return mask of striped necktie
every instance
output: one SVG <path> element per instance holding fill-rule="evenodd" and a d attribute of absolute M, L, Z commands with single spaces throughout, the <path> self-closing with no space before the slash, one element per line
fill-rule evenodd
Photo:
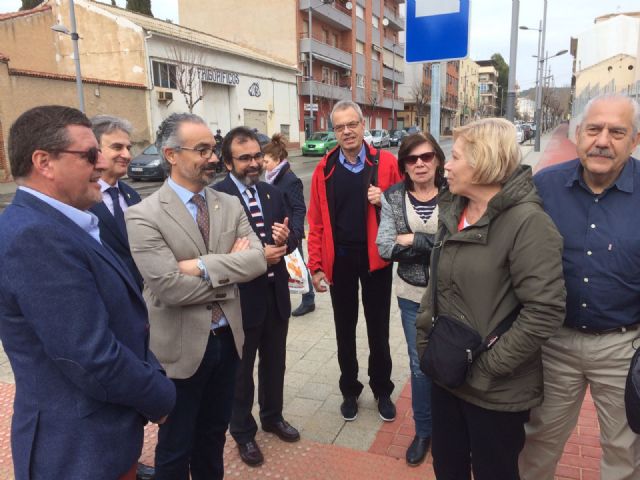
<path fill-rule="evenodd" d="M 196 205 L 197 209 L 196 218 L 196 222 L 205 243 L 207 251 L 209 247 L 209 231 L 210 225 L 209 214 L 205 200 L 200 194 L 196 194 L 191 198 L 191 202 Z M 212 328 L 217 328 L 216 326 L 224 315 L 219 303 L 215 302 L 212 305 L 212 315 L 211 320 L 213 325 Z"/>
<path fill-rule="evenodd" d="M 255 187 L 250 187 L 245 190 L 247 193 L 248 199 L 249 211 L 257 232 L 263 245 L 266 245 L 267 237 L 264 219 L 262 212 L 256 198 L 256 191 Z M 267 277 L 272 281 L 274 278 L 274 273 L 269 265 Z"/>

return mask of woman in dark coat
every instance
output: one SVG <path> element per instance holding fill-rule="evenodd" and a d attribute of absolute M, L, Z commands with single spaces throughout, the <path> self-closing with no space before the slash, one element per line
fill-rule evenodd
<path fill-rule="evenodd" d="M 271 142 L 263 148 L 266 173 L 265 181 L 273 185 L 283 193 L 290 214 L 289 226 L 291 233 L 298 242 L 300 254 L 302 254 L 302 240 L 304 236 L 304 223 L 306 212 L 306 207 L 304 199 L 302 182 L 291 169 L 287 159 L 288 155 L 285 141 L 282 135 L 278 133 L 273 135 Z M 292 312 L 292 316 L 300 316 L 315 310 L 315 297 L 310 277 L 309 280 L 310 291 L 302 296 L 302 304 Z"/>

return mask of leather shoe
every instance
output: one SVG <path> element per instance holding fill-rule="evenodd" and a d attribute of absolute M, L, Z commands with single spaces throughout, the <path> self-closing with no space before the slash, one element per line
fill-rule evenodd
<path fill-rule="evenodd" d="M 286 442 L 295 442 L 300 440 L 300 435 L 297 429 L 292 426 L 285 420 L 280 420 L 274 423 L 266 424 L 262 424 L 262 429 L 266 432 L 274 433 L 276 435 L 282 440 Z"/>
<path fill-rule="evenodd" d="M 145 465 L 138 462 L 136 470 L 136 480 L 153 480 L 155 477 L 155 470 L 153 467 Z"/>
<path fill-rule="evenodd" d="M 242 461 L 249 466 L 254 467 L 260 466 L 264 462 L 264 458 L 262 453 L 255 440 L 252 440 L 247 443 L 243 444 L 238 443 L 238 448 Z"/>
<path fill-rule="evenodd" d="M 406 463 L 410 466 L 417 466 L 421 464 L 425 459 L 430 446 L 430 437 L 422 438 L 416 435 L 407 450 L 406 455 Z"/>
<path fill-rule="evenodd" d="M 395 406 L 388 395 L 386 396 L 380 396 L 378 399 L 378 407 L 379 415 L 383 421 L 390 422 L 395 420 L 396 414 L 396 410 Z"/>
<path fill-rule="evenodd" d="M 295 317 L 302 316 L 315 310 L 315 304 L 308 305 L 302 304 L 301 304 L 290 314 Z"/>

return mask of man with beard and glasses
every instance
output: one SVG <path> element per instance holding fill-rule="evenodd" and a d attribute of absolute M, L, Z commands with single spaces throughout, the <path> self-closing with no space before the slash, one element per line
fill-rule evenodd
<path fill-rule="evenodd" d="M 250 281 L 266 272 L 266 262 L 263 247 L 251 228 L 240 202 L 235 198 L 206 187 L 213 179 L 217 158 L 214 154 L 215 138 L 205 122 L 198 115 L 186 114 L 171 114 L 159 127 L 156 144 L 169 170 L 169 178 L 158 191 L 126 211 L 126 220 L 132 254 L 145 281 L 144 294 L 150 313 L 151 335 L 150 346 L 175 384 L 177 393 L 176 405 L 165 424 L 159 429 L 155 460 L 157 480 L 204 480 L 223 479 L 223 452 L 226 431 L 231 414 L 236 370 L 244 341 L 238 283 Z"/>
<path fill-rule="evenodd" d="M 578 159 L 544 169 L 533 178 L 546 209 L 564 239 L 563 266 L 567 295 L 566 316 L 563 327 L 543 345 L 544 401 L 539 407 L 532 409 L 529 423 L 525 425 L 527 437 L 520 459 L 520 473 L 524 480 L 552 480 L 566 441 L 574 430 L 587 387 L 595 403 L 599 423 L 602 452 L 600 474 L 603 479 L 630 480 L 640 478 L 640 437 L 633 433 L 626 420 L 624 398 L 625 382 L 640 324 L 640 231 L 635 220 L 640 210 L 640 161 L 630 156 L 640 141 L 640 106 L 632 98 L 620 95 L 605 95 L 593 99 L 588 103 L 576 132 Z"/>
<path fill-rule="evenodd" d="M 245 340 L 242 360 L 238 371 L 230 432 L 237 443 L 241 458 L 249 466 L 259 466 L 265 460 L 255 440 L 257 425 L 252 413 L 254 398 L 254 387 L 253 374 L 256 352 L 260 353 L 258 372 L 258 396 L 262 429 L 275 434 L 284 441 L 294 442 L 300 439 L 299 432 L 284 419 L 282 412 L 288 321 L 291 310 L 288 282 L 289 277 L 283 257 L 297 247 L 295 236 L 289 236 L 288 215 L 284 198 L 278 189 L 259 179 L 264 169 L 262 152 L 255 132 L 245 127 L 236 127 L 225 136 L 222 147 L 223 158 L 229 173 L 225 179 L 213 187 L 219 191 L 234 195 L 240 199 L 254 231 L 262 241 L 268 265 L 267 273 L 247 283 L 239 284 Z"/>

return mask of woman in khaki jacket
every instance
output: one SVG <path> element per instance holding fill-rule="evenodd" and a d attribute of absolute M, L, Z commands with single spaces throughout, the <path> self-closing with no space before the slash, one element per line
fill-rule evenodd
<path fill-rule="evenodd" d="M 455 130 L 452 158 L 445 166 L 448 175 L 449 191 L 445 191 L 438 200 L 440 212 L 437 240 L 443 241 L 437 268 L 437 314 L 452 317 L 473 328 L 484 338 L 512 313 L 520 309 L 514 322 L 492 347 L 475 360 L 464 383 L 458 388 L 448 389 L 434 381 L 432 392 L 432 452 L 436 476 L 440 480 L 469 480 L 472 470 L 475 480 L 518 480 L 518 456 L 524 445 L 524 424 L 528 419 L 530 408 L 541 403 L 543 398 L 542 370 L 540 347 L 563 322 L 565 310 L 565 292 L 561 263 L 562 240 L 553 223 L 543 210 L 532 180 L 530 167 L 520 165 L 521 157 L 514 126 L 506 120 L 489 118 L 477 121 Z M 420 359 L 424 353 L 432 323 L 432 294 L 433 282 L 429 282 L 417 319 L 417 342 Z"/>

